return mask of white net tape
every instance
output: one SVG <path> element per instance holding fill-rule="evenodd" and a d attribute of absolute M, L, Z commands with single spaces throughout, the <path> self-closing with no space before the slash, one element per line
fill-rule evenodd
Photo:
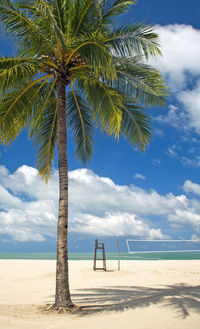
<path fill-rule="evenodd" d="M 139 253 L 170 252 L 200 252 L 200 240 L 152 240 L 126 239 L 126 243 L 128 251 L 129 254 L 134 253 Z"/>

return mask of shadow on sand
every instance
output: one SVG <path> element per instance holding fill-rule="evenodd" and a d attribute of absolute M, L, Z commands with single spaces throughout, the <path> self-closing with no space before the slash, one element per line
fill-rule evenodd
<path fill-rule="evenodd" d="M 82 305 L 81 310 L 79 314 L 86 315 L 104 311 L 120 311 L 137 308 L 138 307 L 146 307 L 155 304 L 163 304 L 163 306 L 167 306 L 173 308 L 177 312 L 177 316 L 184 318 L 188 316 L 191 311 L 194 311 L 200 313 L 200 286 L 191 286 L 182 284 L 180 285 L 165 286 L 162 288 L 156 288 L 132 286 L 121 286 L 90 289 L 85 289 L 79 290 L 79 293 L 72 295 L 73 302 L 78 305 Z"/>

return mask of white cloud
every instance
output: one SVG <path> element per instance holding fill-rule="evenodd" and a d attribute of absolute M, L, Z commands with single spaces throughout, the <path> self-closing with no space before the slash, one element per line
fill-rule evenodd
<path fill-rule="evenodd" d="M 190 90 L 185 90 L 178 93 L 177 98 L 183 104 L 188 114 L 188 116 L 190 124 L 191 127 L 194 128 L 197 133 L 200 134 L 200 79 L 197 85 L 194 89 Z"/>
<path fill-rule="evenodd" d="M 195 154 L 199 151 L 197 151 L 192 157 L 191 159 L 190 157 L 181 155 L 183 151 L 180 147 L 176 145 L 172 145 L 170 148 L 169 146 L 165 152 L 165 153 L 172 158 L 175 158 L 181 162 L 183 166 L 190 167 L 199 168 L 200 166 L 200 156 L 199 154 Z M 192 153 L 193 152 L 189 152 L 190 150 L 188 152 L 188 153 Z"/>
<path fill-rule="evenodd" d="M 118 236 L 132 235 L 137 236 L 144 236 L 149 239 L 161 239 L 165 237 L 159 228 L 157 229 L 150 228 L 148 224 L 143 220 L 136 216 L 129 213 L 112 212 L 114 213 L 105 213 L 104 217 L 100 217 L 92 215 L 83 214 L 75 219 L 75 224 L 72 231 L 76 232 L 80 232 L 94 234 L 98 235 L 111 236 L 115 235 Z"/>
<path fill-rule="evenodd" d="M 180 201 L 174 195 L 170 193 L 164 196 L 159 195 L 156 191 L 153 190 L 147 191 L 134 185 L 129 186 L 123 185 L 116 185 L 114 182 L 107 178 L 99 177 L 91 171 L 86 169 L 79 169 L 69 173 L 70 183 L 70 204 L 72 208 L 81 212 L 97 214 L 103 216 L 103 214 L 110 212 L 127 212 L 140 215 L 147 215 L 151 214 L 156 215 L 167 215 L 170 209 L 180 205 Z"/>
<path fill-rule="evenodd" d="M 146 178 L 144 175 L 137 173 L 134 175 L 134 179 L 138 179 L 145 180 Z"/>
<path fill-rule="evenodd" d="M 164 114 L 159 115 L 155 117 L 155 120 L 161 124 L 167 124 L 172 126 L 176 128 L 176 129 L 180 129 L 181 131 L 190 129 L 189 128 L 188 125 L 189 120 L 190 122 L 189 114 L 183 109 L 185 108 L 180 109 L 179 107 L 175 106 L 172 104 L 170 104 L 166 113 Z"/>
<path fill-rule="evenodd" d="M 194 199 L 189 199 L 184 194 L 175 196 L 171 193 L 165 195 L 161 195 L 154 190 L 147 190 L 139 188 L 134 185 L 128 186 L 115 184 L 111 179 L 96 175 L 93 171 L 85 169 L 78 169 L 73 171 L 69 172 L 69 209 L 70 231 L 85 234 L 83 233 L 98 235 L 135 235 L 149 239 L 158 238 L 164 238 L 167 236 L 159 226 L 149 220 L 151 216 L 162 220 L 167 226 L 168 220 L 171 225 L 176 225 L 184 227 L 188 225 L 194 230 L 194 234 L 200 230 L 200 211 L 199 202 Z M 58 175 L 56 169 L 48 186 L 37 176 L 37 171 L 33 168 L 26 166 L 22 166 L 12 174 L 8 172 L 5 167 L 0 167 L 0 233 L 10 235 L 14 240 L 21 241 L 42 241 L 48 237 L 55 237 L 56 233 L 56 229 L 58 198 Z M 184 187 L 184 192 L 198 191 L 198 185 L 186 180 Z"/>
<path fill-rule="evenodd" d="M 183 165 L 191 167 L 196 167 L 196 168 L 200 167 L 200 156 L 198 155 L 196 155 L 192 158 L 190 158 L 183 156 L 180 157 L 180 160 Z"/>
<path fill-rule="evenodd" d="M 5 206 L 10 206 L 15 208 L 16 207 L 20 207 L 22 204 L 21 200 L 16 197 L 12 195 L 2 186 L 0 186 L 0 199 L 1 204 L 3 204 Z"/>
<path fill-rule="evenodd" d="M 153 61 L 153 65 L 157 67 L 167 76 L 173 91 L 181 90 L 186 85 L 187 81 L 187 77 L 186 73 L 188 72 L 193 75 L 196 76 L 200 74 L 200 67 L 199 63 L 200 53 L 200 31 L 188 25 L 184 25 L 174 24 L 175 25 L 158 26 L 156 30 L 159 35 L 162 53 L 164 55 Z"/>
<path fill-rule="evenodd" d="M 200 232 L 200 215 L 199 213 L 195 213 L 194 209 L 185 210 L 181 209 L 175 209 L 175 213 L 169 215 L 169 221 L 178 224 L 185 225 L 189 225 L 193 227 L 197 232 Z"/>
<path fill-rule="evenodd" d="M 24 165 L 16 170 L 13 174 L 10 174 L 4 166 L 0 166 L 0 232 L 12 236 L 14 240 L 23 241 L 43 241 L 46 235 L 51 236 L 55 235 L 57 211 L 57 197 L 58 193 L 57 174 L 56 172 L 53 173 L 53 177 L 48 186 L 38 177 L 36 169 Z"/>
<path fill-rule="evenodd" d="M 176 148 L 177 150 L 177 145 L 172 145 L 170 148 L 169 146 L 166 153 L 172 157 L 177 157 L 177 153 Z"/>
<path fill-rule="evenodd" d="M 197 195 L 200 195 L 200 185 L 192 182 L 193 181 L 187 180 L 184 182 L 183 189 L 186 193 L 193 193 Z"/>
<path fill-rule="evenodd" d="M 175 106 L 171 104 L 167 113 L 167 115 L 160 115 L 155 119 L 163 123 L 170 124 L 170 125 L 182 130 L 195 129 L 196 133 L 200 135 L 200 67 L 199 63 L 200 53 L 200 30 L 194 28 L 188 25 L 184 25 L 174 24 L 175 25 L 159 26 L 156 29 L 160 39 L 161 48 L 163 56 L 155 59 L 151 60 L 151 64 L 159 69 L 165 77 L 168 85 L 170 88 L 170 94 L 180 103 Z M 195 87 L 190 87 L 195 85 Z"/>
<path fill-rule="evenodd" d="M 0 185 L 4 186 L 4 188 L 10 189 L 16 195 L 23 193 L 27 194 L 30 198 L 34 198 L 38 199 L 47 200 L 54 198 L 55 195 L 58 194 L 58 184 L 55 184 L 55 181 L 57 181 L 58 175 L 57 171 L 53 171 L 52 180 L 49 181 L 48 186 L 43 182 L 41 180 L 36 169 L 25 165 L 23 165 L 16 170 L 13 174 L 10 174 L 4 166 L 0 166 Z"/>

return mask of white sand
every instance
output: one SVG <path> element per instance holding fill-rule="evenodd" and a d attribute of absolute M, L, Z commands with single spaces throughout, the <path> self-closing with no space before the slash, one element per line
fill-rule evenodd
<path fill-rule="evenodd" d="M 101 329 L 127 329 L 131 328 L 138 329 L 200 329 L 200 261 L 121 261 L 121 271 L 117 271 L 117 262 L 113 261 L 107 262 L 109 272 L 93 272 L 92 267 L 92 261 L 70 261 L 70 280 L 72 299 L 76 304 L 85 306 L 79 314 L 51 314 L 45 313 L 41 310 L 46 304 L 53 303 L 55 287 L 55 261 L 21 260 L 0 260 L 0 329 L 8 329 Z"/>

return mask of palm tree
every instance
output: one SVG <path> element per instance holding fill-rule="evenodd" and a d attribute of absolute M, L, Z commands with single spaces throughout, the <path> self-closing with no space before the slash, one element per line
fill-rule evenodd
<path fill-rule="evenodd" d="M 66 152 L 67 148 L 67 130 L 73 135 L 76 154 L 84 164 L 92 157 L 95 127 L 99 128 L 105 133 L 118 139 L 122 135 L 135 145 L 144 150 L 151 137 L 151 120 L 143 111 L 144 106 L 163 105 L 166 94 L 166 88 L 160 74 L 145 62 L 149 57 L 159 55 L 158 37 L 151 27 L 139 24 L 116 26 L 114 19 L 128 11 L 131 6 L 135 4 L 135 0 L 31 0 L 20 0 L 16 1 L 0 0 L 0 17 L 2 29 L 14 38 L 16 46 L 16 56 L 8 58 L 5 56 L 0 58 L 0 140 L 4 145 L 12 142 L 25 127 L 29 128 L 30 136 L 34 141 L 37 151 L 37 167 L 42 177 L 47 181 L 50 176 L 54 153 L 57 145 L 59 157 L 58 163 L 60 192 L 59 203 L 57 246 L 57 258 L 55 308 L 69 308 L 74 306 L 71 300 L 68 279 L 68 249 L 67 245 L 68 227 L 68 164 Z"/>

